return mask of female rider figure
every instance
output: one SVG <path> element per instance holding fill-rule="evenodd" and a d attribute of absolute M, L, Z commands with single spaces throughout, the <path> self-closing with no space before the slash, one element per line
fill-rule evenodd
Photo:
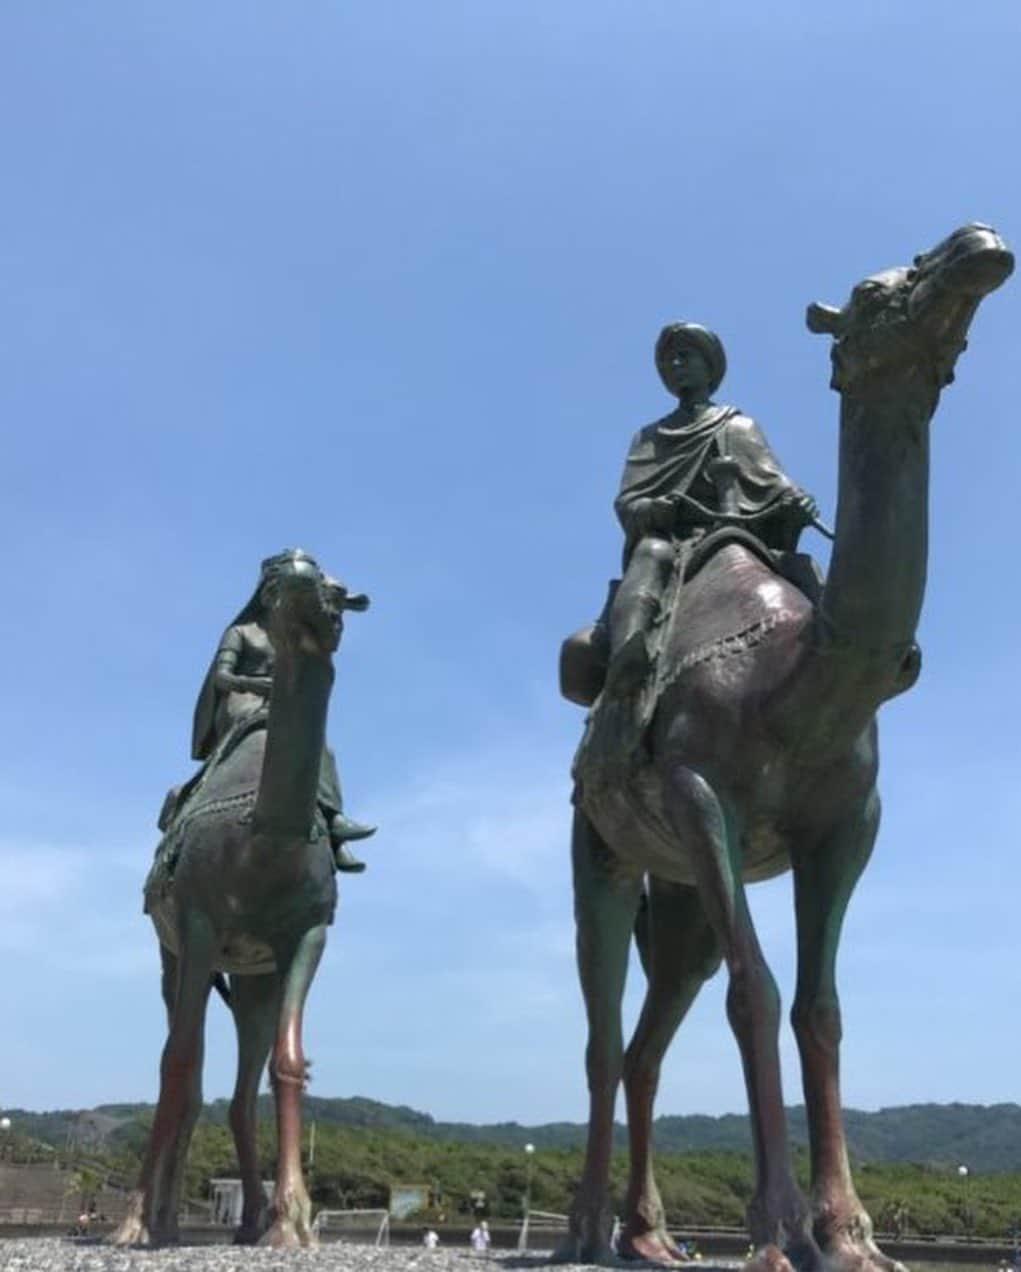
<path fill-rule="evenodd" d="M 192 759 L 207 761 L 219 743 L 234 726 L 265 706 L 272 688 L 275 654 L 264 624 L 266 588 L 282 558 L 275 556 L 263 561 L 256 591 L 225 631 L 200 692 L 195 711 L 192 744 Z M 329 747 L 324 747 L 317 800 L 326 818 L 338 870 L 358 873 L 366 868 L 346 847 L 346 841 L 368 838 L 377 828 L 359 824 L 344 815 L 335 757 Z M 347 594 L 344 608 L 363 610 L 369 605 L 368 596 Z M 294 551 L 280 556 L 308 556 L 303 552 Z M 181 792 L 186 799 L 188 787 Z"/>

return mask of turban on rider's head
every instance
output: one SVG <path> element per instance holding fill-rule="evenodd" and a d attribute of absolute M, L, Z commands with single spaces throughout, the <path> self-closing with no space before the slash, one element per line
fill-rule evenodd
<path fill-rule="evenodd" d="M 686 344 L 698 351 L 705 360 L 710 373 L 709 391 L 714 392 L 722 381 L 726 371 L 726 355 L 721 341 L 715 333 L 699 324 L 686 322 L 679 322 L 666 325 L 658 337 L 655 349 L 656 366 L 661 378 L 668 382 L 668 359 L 678 344 Z"/>

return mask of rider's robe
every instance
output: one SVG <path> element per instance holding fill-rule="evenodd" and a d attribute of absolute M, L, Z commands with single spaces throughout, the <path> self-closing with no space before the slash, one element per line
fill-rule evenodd
<path fill-rule="evenodd" d="M 755 531 L 769 547 L 789 547 L 789 517 L 780 510 L 786 496 L 799 493 L 799 487 L 787 476 L 755 421 L 732 406 L 709 404 L 690 417 L 683 407 L 640 430 L 632 439 L 614 506 L 626 534 L 625 562 L 638 539 L 630 512 L 639 499 L 688 495 L 710 510 L 721 510 L 716 486 L 706 472 L 707 463 L 716 456 L 729 455 L 740 465 L 736 478 L 738 510 L 744 516 L 756 516 Z M 693 511 L 689 514 L 681 504 L 675 533 L 683 539 L 686 530 L 706 522 Z M 777 517 L 761 514 L 776 503 Z"/>

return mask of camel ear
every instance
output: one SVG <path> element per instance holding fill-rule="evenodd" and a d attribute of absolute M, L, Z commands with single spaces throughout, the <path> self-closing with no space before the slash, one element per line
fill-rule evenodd
<path fill-rule="evenodd" d="M 806 309 L 806 324 L 809 330 L 816 334 L 829 334 L 835 336 L 839 335 L 843 325 L 844 315 L 842 310 L 813 301 Z"/>
<path fill-rule="evenodd" d="M 366 594 L 348 593 L 344 596 L 343 607 L 346 610 L 352 610 L 358 612 L 363 612 L 369 608 L 370 600 Z"/>

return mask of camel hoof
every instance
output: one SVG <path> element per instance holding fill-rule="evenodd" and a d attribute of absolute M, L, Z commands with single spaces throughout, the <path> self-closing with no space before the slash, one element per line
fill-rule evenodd
<path fill-rule="evenodd" d="M 155 1249 L 178 1245 L 180 1239 L 178 1230 L 174 1228 L 163 1231 L 153 1228 L 151 1229 L 139 1221 L 125 1220 L 108 1239 L 110 1244 L 125 1247 L 140 1247 Z"/>
<path fill-rule="evenodd" d="M 281 1249 L 317 1248 L 319 1239 L 307 1224 L 286 1218 L 278 1218 L 263 1234 L 257 1241 L 258 1245 Z"/>
<path fill-rule="evenodd" d="M 823 1243 L 823 1253 L 826 1272 L 908 1272 L 906 1266 L 886 1255 L 868 1238 L 856 1240 L 846 1235 L 829 1243 Z"/>
<path fill-rule="evenodd" d="M 144 1224 L 131 1218 L 126 1218 L 115 1230 L 108 1239 L 110 1244 L 117 1246 L 148 1246 L 152 1244 L 148 1231 Z"/>
<path fill-rule="evenodd" d="M 108 1239 L 110 1244 L 118 1246 L 149 1246 L 154 1244 L 143 1218 L 144 1212 L 144 1194 L 140 1191 L 135 1191 L 130 1195 L 124 1218 Z"/>
<path fill-rule="evenodd" d="M 271 1213 L 268 1205 L 264 1205 L 259 1211 L 256 1220 L 252 1222 L 245 1222 L 244 1218 L 234 1233 L 233 1240 L 234 1245 L 244 1246 L 257 1244 L 270 1227 L 271 1219 Z"/>
<path fill-rule="evenodd" d="M 768 1244 L 756 1250 L 745 1266 L 752 1272 L 795 1272 L 794 1265 L 776 1244 Z"/>
<path fill-rule="evenodd" d="M 607 1240 L 585 1240 L 580 1235 L 569 1233 L 557 1244 L 549 1262 L 557 1264 L 586 1264 L 610 1267 L 619 1267 L 623 1263 L 613 1252 Z"/>
<path fill-rule="evenodd" d="M 632 1236 L 624 1234 L 617 1250 L 623 1260 L 638 1261 L 657 1266 L 674 1267 L 690 1261 L 688 1257 L 676 1243 L 665 1229 L 661 1229 Z"/>

